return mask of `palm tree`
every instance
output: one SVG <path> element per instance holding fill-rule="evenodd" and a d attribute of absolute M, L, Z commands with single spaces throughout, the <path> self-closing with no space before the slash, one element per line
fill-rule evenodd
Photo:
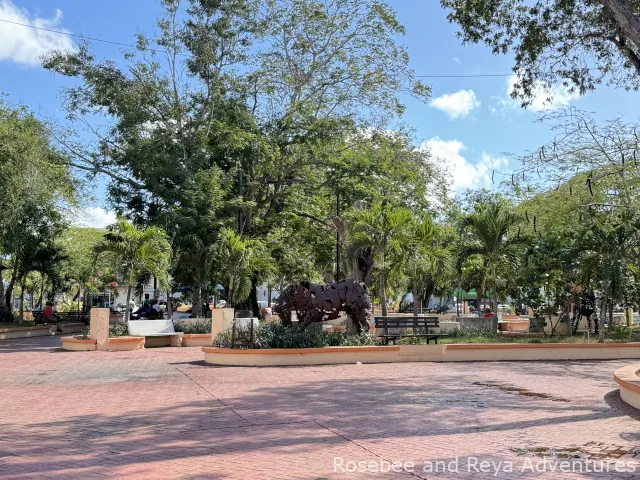
<path fill-rule="evenodd" d="M 489 271 L 489 276 L 492 283 L 494 306 L 494 314 L 497 314 L 497 286 L 496 267 L 503 262 L 506 261 L 513 242 L 508 236 L 509 231 L 521 218 L 516 214 L 507 210 L 504 201 L 476 205 L 476 211 L 464 218 L 463 224 L 468 230 L 475 242 L 466 250 L 466 254 L 477 254 L 482 256 Z"/>
<path fill-rule="evenodd" d="M 167 270 L 171 255 L 171 248 L 166 234 L 163 230 L 156 227 L 152 227 L 145 229 L 138 229 L 123 218 L 118 218 L 117 223 L 110 228 L 110 232 L 104 235 L 104 239 L 94 247 L 97 254 L 111 254 L 124 277 L 127 279 L 127 301 L 125 317 L 125 321 L 129 321 L 130 317 L 129 306 L 134 279 L 142 275 L 149 274 L 155 276 L 161 285 L 165 285 L 167 281 Z"/>
<path fill-rule="evenodd" d="M 424 215 L 421 219 L 417 220 L 411 228 L 411 236 L 408 241 L 409 248 L 407 249 L 406 261 L 407 273 L 411 281 L 414 300 L 413 312 L 416 317 L 419 312 L 419 302 L 423 297 L 426 284 L 431 283 L 434 287 L 438 287 L 438 282 L 452 273 L 452 253 L 450 249 L 443 246 L 438 240 L 439 228 L 433 221 L 430 215 Z"/>
<path fill-rule="evenodd" d="M 412 212 L 404 207 L 393 207 L 385 202 L 374 203 L 369 209 L 355 211 L 352 226 L 351 242 L 354 250 L 370 248 L 376 263 L 375 269 L 379 275 L 379 292 L 383 317 L 388 315 L 386 292 L 387 288 L 387 279 L 392 272 L 402 268 L 402 254 L 407 245 L 407 231 L 413 218 Z"/>
<path fill-rule="evenodd" d="M 243 302 L 249 297 L 252 286 L 252 278 L 257 275 L 264 274 L 272 269 L 271 261 L 267 258 L 260 242 L 256 240 L 246 239 L 239 234 L 226 228 L 221 233 L 217 241 L 211 248 L 209 255 L 208 267 L 214 281 L 222 284 L 226 291 L 228 306 L 234 306 Z"/>

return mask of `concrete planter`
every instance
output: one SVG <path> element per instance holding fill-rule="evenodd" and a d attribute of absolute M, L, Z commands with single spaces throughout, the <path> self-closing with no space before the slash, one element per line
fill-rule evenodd
<path fill-rule="evenodd" d="M 640 343 L 584 344 L 457 344 L 337 347 L 289 349 L 262 349 L 234 350 L 225 348 L 203 347 L 206 363 L 234 366 L 276 366 L 299 365 L 350 364 L 358 363 L 436 362 L 495 361 L 586 360 L 602 360 L 609 359 L 640 358 Z"/>
<path fill-rule="evenodd" d="M 98 345 L 98 350 L 109 351 L 131 351 L 135 350 L 144 349 L 145 345 L 145 337 L 131 336 L 124 336 L 122 337 L 110 337 L 107 343 L 103 345 Z"/>
<path fill-rule="evenodd" d="M 461 329 L 470 329 L 483 331 L 490 332 L 494 333 L 498 331 L 498 319 L 495 315 L 491 317 L 459 317 Z"/>
<path fill-rule="evenodd" d="M 620 396 L 623 401 L 637 409 L 640 409 L 640 377 L 638 373 L 640 370 L 640 364 L 623 367 L 615 371 L 614 375 L 614 379 L 620 386 Z"/>
<path fill-rule="evenodd" d="M 63 350 L 77 351 L 92 351 L 96 350 L 96 340 L 90 339 L 80 339 L 72 337 L 61 337 L 62 345 Z"/>
<path fill-rule="evenodd" d="M 24 338 L 55 335 L 56 331 L 56 325 L 47 325 L 45 326 L 22 327 L 12 328 L 6 328 L 0 329 L 0 340 Z"/>
<path fill-rule="evenodd" d="M 205 334 L 184 334 L 182 338 L 182 347 L 202 347 L 211 346 L 212 342 L 212 335 L 209 333 Z"/>

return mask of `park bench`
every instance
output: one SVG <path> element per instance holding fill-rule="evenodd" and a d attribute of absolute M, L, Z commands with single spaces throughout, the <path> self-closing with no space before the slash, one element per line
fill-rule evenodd
<path fill-rule="evenodd" d="M 448 336 L 447 334 L 437 333 L 431 333 L 430 329 L 439 328 L 439 321 L 438 317 L 411 316 L 388 316 L 386 317 L 375 317 L 375 328 L 383 330 L 383 332 L 377 336 L 384 339 L 386 345 L 391 339 L 395 345 L 398 338 L 411 337 L 421 337 L 427 339 L 427 344 L 433 339 L 437 345 L 438 337 Z M 390 328 L 394 329 L 397 328 L 412 328 L 412 333 L 389 333 Z M 420 333 L 420 329 L 424 329 L 424 333 Z"/>
<path fill-rule="evenodd" d="M 145 347 L 162 346 L 181 346 L 181 342 L 183 334 L 182 332 L 175 332 L 173 323 L 171 319 L 161 320 L 129 320 L 128 325 L 129 335 L 134 336 L 145 336 Z"/>
<path fill-rule="evenodd" d="M 42 324 L 43 325 L 51 323 L 63 323 L 61 322 L 70 323 L 87 323 L 88 317 L 86 313 L 82 311 L 56 312 L 55 313 L 59 320 L 57 321 L 51 321 L 45 317 L 41 311 L 33 312 L 34 325 Z"/>

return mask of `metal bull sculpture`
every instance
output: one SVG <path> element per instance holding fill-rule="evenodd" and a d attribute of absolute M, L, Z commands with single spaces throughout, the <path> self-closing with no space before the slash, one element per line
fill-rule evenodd
<path fill-rule="evenodd" d="M 336 319 L 343 310 L 352 320 L 358 332 L 369 331 L 369 317 L 371 309 L 371 303 L 366 285 L 358 280 L 344 280 L 339 282 L 323 285 L 304 282 L 287 287 L 278 298 L 274 311 L 285 325 L 291 322 L 291 312 L 295 310 L 299 318 L 301 328 L 304 329 L 313 323 Z"/>

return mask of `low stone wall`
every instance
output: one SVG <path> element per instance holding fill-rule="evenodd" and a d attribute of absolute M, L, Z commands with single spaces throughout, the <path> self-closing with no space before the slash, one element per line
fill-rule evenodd
<path fill-rule="evenodd" d="M 61 337 L 62 345 L 63 350 L 77 351 L 92 351 L 96 350 L 96 341 L 92 339 L 77 339 L 73 337 Z"/>
<path fill-rule="evenodd" d="M 198 347 L 211 346 L 213 340 L 211 334 L 184 334 L 182 338 L 182 347 Z"/>
<path fill-rule="evenodd" d="M 614 379 L 620 386 L 620 396 L 623 401 L 637 409 L 640 409 L 640 377 L 638 373 L 640 370 L 640 364 L 636 364 L 620 368 L 614 372 Z"/>
<path fill-rule="evenodd" d="M 203 347 L 206 363 L 235 366 L 321 365 L 326 364 L 417 362 L 509 361 L 572 360 L 594 360 L 640 358 L 640 343 L 622 343 L 620 344 L 459 344 L 335 347 L 304 349 L 267 349 L 237 350 L 209 347 Z"/>
<path fill-rule="evenodd" d="M 127 336 L 123 337 L 110 337 L 107 342 L 101 345 L 98 345 L 96 339 L 89 339 L 69 337 L 62 337 L 61 340 L 63 349 L 73 351 L 92 351 L 96 350 L 105 351 L 128 351 L 144 349 L 145 345 L 145 337 L 140 337 Z"/>
<path fill-rule="evenodd" d="M 498 318 L 494 316 L 492 317 L 458 317 L 457 320 L 459 320 L 461 330 L 462 329 L 471 329 L 495 333 L 498 329 Z"/>
<path fill-rule="evenodd" d="M 56 325 L 48 325 L 44 326 L 21 327 L 13 328 L 6 328 L 0 329 L 0 340 L 14 339 L 55 335 L 56 333 Z"/>

